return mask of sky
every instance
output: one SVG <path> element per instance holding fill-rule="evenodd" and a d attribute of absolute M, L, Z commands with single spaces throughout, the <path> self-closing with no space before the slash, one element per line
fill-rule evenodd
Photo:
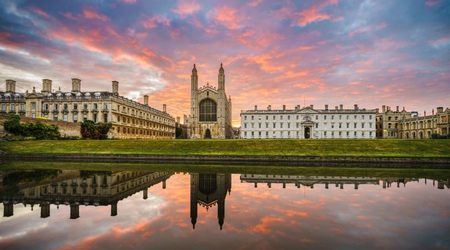
<path fill-rule="evenodd" d="M 140 102 L 145 94 L 150 96 L 150 105 L 161 110 L 164 103 L 172 117 L 189 115 L 190 95 L 190 76 L 193 64 L 197 65 L 200 86 L 207 84 L 217 85 L 217 75 L 221 62 L 224 66 L 226 77 L 226 91 L 233 101 L 233 124 L 238 126 L 240 110 L 253 109 L 256 104 L 260 109 L 272 104 L 272 109 L 285 105 L 289 108 L 313 104 L 315 108 L 323 108 L 326 103 L 333 107 L 341 104 L 350 109 L 355 103 L 364 108 L 377 108 L 384 104 L 393 107 L 398 106 L 423 113 L 439 106 L 450 107 L 450 0 L 354 0 L 279 1 L 261 0 L 242 1 L 158 0 L 151 1 L 137 0 L 45 1 L 1 0 L 0 5 L 0 91 L 4 91 L 6 78 L 17 80 L 17 91 L 41 89 L 43 78 L 53 79 L 53 89 L 71 90 L 71 78 L 81 78 L 82 90 L 110 90 L 113 79 L 120 82 L 120 94 Z"/>

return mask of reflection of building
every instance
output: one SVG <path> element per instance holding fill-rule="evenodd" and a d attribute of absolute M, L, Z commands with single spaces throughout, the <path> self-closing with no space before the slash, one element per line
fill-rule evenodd
<path fill-rule="evenodd" d="M 286 188 L 286 184 L 294 184 L 298 189 L 302 186 L 313 188 L 317 184 L 323 184 L 327 190 L 330 184 L 343 189 L 345 185 L 354 185 L 354 189 L 358 189 L 359 185 L 366 184 L 379 185 L 381 180 L 382 189 L 391 188 L 393 183 L 399 188 L 402 183 L 404 188 L 408 182 L 419 182 L 419 179 L 415 178 L 394 178 L 363 177 L 341 176 L 308 176 L 286 175 L 273 175 L 251 174 L 242 174 L 240 177 L 241 182 L 253 183 L 255 188 L 257 188 L 259 183 L 267 184 L 267 188 L 271 188 L 273 184 L 282 184 L 283 188 Z M 432 180 L 432 181 L 434 187 L 436 181 L 438 189 L 450 188 L 450 179 L 445 180 Z M 427 179 L 425 179 L 425 184 L 427 184 Z"/>
<path fill-rule="evenodd" d="M 112 128 L 109 134 L 110 138 L 175 138 L 175 119 L 166 112 L 166 106 L 164 103 L 162 111 L 156 109 L 149 106 L 148 101 L 148 96 L 144 95 L 144 104 L 142 104 L 119 95 L 119 84 L 116 80 L 112 82 L 112 91 L 81 91 L 81 79 L 72 78 L 72 91 L 53 91 L 52 86 L 52 80 L 48 79 L 43 79 L 42 86 L 42 90 L 39 92 L 34 89 L 30 92 L 22 93 L 15 92 L 15 81 L 11 80 L 6 80 L 6 92 L 0 92 L 0 113 L 5 113 L 10 112 L 32 118 L 36 118 L 40 117 L 45 119 L 57 121 L 72 122 L 76 123 L 87 120 L 91 120 L 95 122 L 112 122 Z"/>
<path fill-rule="evenodd" d="M 191 78 L 191 114 L 189 118 L 189 138 L 232 138 L 232 128 L 231 123 L 232 107 L 231 98 L 227 98 L 225 90 L 225 75 L 222 63 L 219 70 L 218 79 L 218 89 L 208 84 L 198 89 L 198 79 L 197 70 L 194 63 Z"/>
<path fill-rule="evenodd" d="M 378 178 L 372 177 L 356 177 L 334 176 L 308 176 L 286 175 L 273 175 L 251 174 L 243 174 L 240 176 L 241 182 L 254 183 L 255 189 L 259 183 L 265 183 L 270 189 L 273 183 L 281 183 L 284 189 L 288 183 L 294 184 L 298 189 L 302 186 L 306 186 L 312 188 L 317 184 L 324 184 L 325 188 L 328 189 L 330 184 L 343 189 L 345 184 L 353 184 L 356 190 L 360 184 L 369 184 L 378 185 L 379 183 Z"/>
<path fill-rule="evenodd" d="M 39 205 L 41 209 L 41 218 L 45 218 L 50 216 L 50 205 L 69 205 L 70 207 L 70 218 L 75 219 L 79 217 L 79 205 L 92 206 L 111 206 L 111 216 L 117 216 L 117 205 L 119 201 L 139 191 L 143 191 L 143 198 L 147 200 L 147 188 L 163 181 L 163 188 L 165 188 L 165 181 L 173 174 L 168 172 L 125 171 L 112 172 L 106 171 L 92 173 L 80 171 L 63 171 L 56 176 L 53 176 L 50 182 L 46 181 L 39 181 L 37 185 L 35 181 L 18 184 L 18 191 L 10 193 L 8 192 L 2 192 L 2 199 L 4 206 L 4 217 L 13 216 L 14 204 L 19 203 L 26 205 L 31 205 L 31 210 L 35 205 Z"/>
<path fill-rule="evenodd" d="M 198 204 L 203 207 L 207 209 L 217 204 L 218 222 L 221 230 L 224 222 L 225 212 L 225 199 L 227 192 L 231 192 L 231 174 L 206 174 L 192 173 L 190 176 L 190 212 L 191 222 L 194 229 L 197 221 L 197 212 Z"/>
<path fill-rule="evenodd" d="M 333 109 L 329 109 L 327 104 L 324 109 L 314 109 L 312 105 L 301 108 L 299 104 L 295 109 L 287 109 L 284 104 L 282 110 L 272 110 L 270 104 L 266 110 L 259 109 L 256 105 L 254 110 L 249 110 L 241 111 L 241 138 L 300 138 L 304 139 L 313 138 L 375 138 L 375 120 L 376 110 L 361 109 L 355 104 L 353 109 L 344 109 L 343 105 L 337 106 Z"/>

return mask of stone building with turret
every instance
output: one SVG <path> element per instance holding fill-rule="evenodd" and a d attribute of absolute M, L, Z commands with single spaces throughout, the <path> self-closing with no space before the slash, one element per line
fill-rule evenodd
<path fill-rule="evenodd" d="M 33 86 L 32 92 L 19 93 L 15 92 L 15 81 L 11 80 L 6 80 L 6 92 L 0 92 L 0 113 L 15 113 L 32 118 L 39 118 L 45 120 L 72 122 L 76 123 L 89 120 L 96 122 L 110 122 L 112 125 L 108 137 L 118 139 L 130 139 L 134 138 L 145 139 L 175 138 L 175 119 L 168 113 L 164 103 L 162 111 L 149 106 L 147 94 L 144 97 L 144 104 L 140 103 L 119 95 L 119 81 L 112 81 L 112 91 L 82 91 L 81 86 L 81 80 L 77 78 L 72 78 L 72 91 L 61 91 L 61 89 L 54 91 L 52 88 L 52 80 L 48 79 L 43 79 L 42 84 L 42 89 L 39 93 Z"/>
<path fill-rule="evenodd" d="M 189 132 L 189 138 L 232 138 L 232 106 L 231 97 L 227 97 L 225 90 L 225 75 L 223 65 L 220 66 L 218 77 L 218 88 L 212 86 L 207 82 L 205 86 L 198 88 L 198 73 L 195 64 L 194 65 L 191 77 L 191 112 L 188 120 Z"/>

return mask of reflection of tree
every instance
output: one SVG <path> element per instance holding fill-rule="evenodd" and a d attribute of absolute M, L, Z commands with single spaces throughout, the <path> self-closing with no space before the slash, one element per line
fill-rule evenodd
<path fill-rule="evenodd" d="M 12 194 L 17 193 L 20 189 L 19 185 L 23 183 L 38 183 L 46 179 L 50 179 L 58 175 L 61 172 L 58 170 L 31 170 L 27 171 L 18 171 L 7 173 L 9 172 L 3 172 L 5 175 L 2 180 L 3 186 L 0 190 L 2 195 L 8 194 Z"/>

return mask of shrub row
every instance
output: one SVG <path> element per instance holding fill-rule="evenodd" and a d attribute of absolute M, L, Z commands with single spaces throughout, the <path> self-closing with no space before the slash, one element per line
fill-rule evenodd
<path fill-rule="evenodd" d="M 58 127 L 54 125 L 49 125 L 43 124 L 39 122 L 35 123 L 31 123 L 21 124 L 19 115 L 14 114 L 9 114 L 7 119 L 4 124 L 4 127 L 6 131 L 12 134 L 19 136 L 29 137 L 33 137 L 37 139 L 57 139 L 60 137 L 60 133 Z"/>

